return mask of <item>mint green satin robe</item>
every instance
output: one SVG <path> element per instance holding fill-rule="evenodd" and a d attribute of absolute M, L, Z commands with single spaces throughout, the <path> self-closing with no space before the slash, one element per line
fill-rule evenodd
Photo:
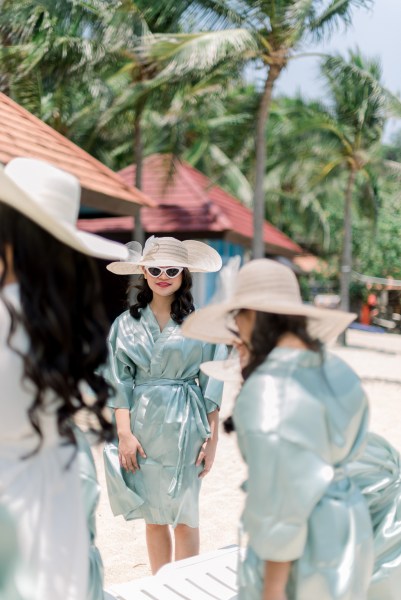
<path fill-rule="evenodd" d="M 97 481 L 95 465 L 90 448 L 83 433 L 76 426 L 75 433 L 78 443 L 78 454 L 79 470 L 90 541 L 89 550 L 89 579 L 86 600 L 101 600 L 103 596 L 103 565 L 100 553 L 95 543 L 96 531 L 95 514 L 100 492 L 100 487 Z M 20 562 L 20 553 L 18 545 L 17 531 L 14 519 L 4 506 L 0 506 L 0 600 L 33 600 L 34 596 L 32 589 L 33 585 Z"/>
<path fill-rule="evenodd" d="M 28 418 L 28 411 L 35 396 L 33 387 L 22 378 L 23 370 L 22 357 L 29 347 L 28 335 L 21 325 L 17 327 L 10 347 L 7 342 L 10 326 L 10 315 L 4 304 L 0 299 L 0 380 L 2 389 L 0 399 L 0 600 L 97 600 L 102 597 L 101 564 L 93 545 L 94 533 L 93 515 L 96 505 L 97 483 L 89 448 L 80 444 L 78 451 L 58 433 L 56 411 L 58 404 L 51 393 L 44 398 L 48 405 L 37 414 L 44 438 L 40 440 Z M 21 313 L 19 284 L 9 284 L 2 291 L 2 295 Z"/>
<path fill-rule="evenodd" d="M 248 466 L 247 494 L 242 519 L 244 534 L 248 540 L 245 558 L 239 565 L 239 600 L 260 600 L 262 595 L 265 561 L 292 562 L 287 591 L 287 600 L 365 600 L 373 568 L 373 533 L 367 504 L 358 488 L 347 475 L 347 465 L 365 444 L 368 415 L 367 402 L 357 376 L 342 360 L 329 354 L 325 356 L 309 351 L 276 347 L 244 384 L 235 404 L 234 420 L 241 452 Z"/>
<path fill-rule="evenodd" d="M 132 432 L 139 440 L 146 454 L 146 460 L 138 455 L 140 470 L 133 474 L 122 469 L 119 464 L 117 443 L 106 445 L 104 454 L 107 487 L 112 510 L 115 515 L 121 514 L 127 519 L 144 518 L 147 523 L 198 526 L 199 519 L 198 502 L 201 481 L 198 476 L 202 468 L 194 466 L 202 444 L 211 435 L 207 415 L 220 407 L 223 384 L 204 375 L 200 370 L 200 363 L 217 358 L 225 358 L 226 348 L 182 337 L 180 326 L 170 319 L 162 332 L 152 311 L 148 305 L 142 312 L 141 320 L 135 320 L 128 311 L 119 316 L 112 326 L 109 338 L 110 363 L 106 376 L 117 391 L 109 405 L 114 408 L 126 408 L 130 410 Z"/>
<path fill-rule="evenodd" d="M 367 439 L 367 444 L 362 455 L 349 466 L 349 474 L 361 490 L 368 504 L 373 524 L 375 560 L 374 570 L 367 598 L 369 600 L 399 600 L 401 596 L 401 462 L 399 452 L 382 437 L 369 431 Z"/>
<path fill-rule="evenodd" d="M 0 506 L 0 600 L 29 600 L 34 598 L 30 593 L 30 587 L 29 582 L 25 580 L 23 571 L 20 564 L 20 552 L 18 544 L 17 530 L 14 519 L 5 506 Z"/>
<path fill-rule="evenodd" d="M 96 468 L 91 449 L 84 433 L 76 426 L 75 431 L 78 447 L 78 452 L 79 472 L 82 492 L 89 536 L 89 575 L 87 595 L 87 600 L 103 600 L 103 586 L 104 574 L 102 558 L 96 544 L 96 511 L 100 494 L 100 486 L 97 480 Z"/>

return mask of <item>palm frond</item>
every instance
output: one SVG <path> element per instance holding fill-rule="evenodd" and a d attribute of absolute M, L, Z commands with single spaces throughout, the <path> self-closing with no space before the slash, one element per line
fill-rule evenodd
<path fill-rule="evenodd" d="M 322 69 L 324 73 L 331 85 L 334 95 L 339 87 L 343 88 L 343 91 L 348 91 L 348 97 L 344 96 L 343 104 L 345 108 L 348 102 L 350 112 L 356 108 L 354 104 L 359 103 L 363 100 L 363 96 L 368 97 L 369 104 L 383 121 L 386 112 L 388 117 L 391 110 L 398 111 L 399 116 L 401 113 L 401 100 L 380 83 L 381 73 L 381 69 L 380 62 L 376 59 L 364 59 L 358 51 L 349 53 L 349 59 L 347 60 L 340 55 L 331 56 L 323 62 Z M 359 95 L 360 96 L 356 96 L 355 89 Z M 348 86 L 345 85 L 348 80 Z"/>
<path fill-rule="evenodd" d="M 327 33 L 331 33 L 341 25 L 349 26 L 352 21 L 353 10 L 363 8 L 368 9 L 373 6 L 374 0 L 329 0 L 329 2 L 324 4 L 322 12 L 315 10 L 315 12 L 311 17 L 309 24 L 310 31 L 319 39 Z"/>
<path fill-rule="evenodd" d="M 159 74 L 158 79 L 171 80 L 172 77 L 179 78 L 189 73 L 197 73 L 207 72 L 225 60 L 235 57 L 244 62 L 257 51 L 257 43 L 255 37 L 250 31 L 243 29 L 215 31 L 187 34 L 165 35 L 159 34 L 144 38 L 138 51 L 142 58 L 144 63 L 164 66 Z"/>
<path fill-rule="evenodd" d="M 210 156 L 221 169 L 224 174 L 223 181 L 225 181 L 230 190 L 236 198 L 237 198 L 244 204 L 249 207 L 252 205 L 253 192 L 251 184 L 239 168 L 219 147 L 213 144 L 209 147 Z"/>

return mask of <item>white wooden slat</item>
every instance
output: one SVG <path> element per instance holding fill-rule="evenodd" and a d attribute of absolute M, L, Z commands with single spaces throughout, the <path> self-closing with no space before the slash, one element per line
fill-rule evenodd
<path fill-rule="evenodd" d="M 214 567 L 208 570 L 208 575 L 217 579 L 226 585 L 235 590 L 237 589 L 237 567 L 233 568 L 229 566 L 225 565 L 224 567 L 216 568 Z"/>
<path fill-rule="evenodd" d="M 238 552 L 238 547 L 235 546 L 204 554 L 167 565 L 160 570 L 156 576 L 144 578 L 121 584 L 114 585 L 106 592 L 110 595 L 105 595 L 105 600 L 237 600 L 237 590 L 236 575 Z"/>
<path fill-rule="evenodd" d="M 182 600 L 183 597 L 165 587 L 162 581 L 159 581 L 157 577 L 149 577 L 138 580 L 112 586 L 109 591 L 117 594 L 117 600 Z"/>

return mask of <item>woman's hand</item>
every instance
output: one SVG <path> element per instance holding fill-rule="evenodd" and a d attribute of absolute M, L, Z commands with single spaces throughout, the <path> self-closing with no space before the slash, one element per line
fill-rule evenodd
<path fill-rule="evenodd" d="M 203 444 L 199 453 L 198 458 L 196 462 L 196 466 L 200 466 L 203 462 L 203 469 L 199 475 L 199 479 L 205 477 L 210 471 L 212 467 L 215 458 L 217 443 L 218 442 L 211 439 L 207 439 Z"/>
<path fill-rule="evenodd" d="M 207 416 L 210 428 L 210 438 L 204 442 L 201 448 L 196 462 L 196 466 L 203 464 L 203 469 L 199 476 L 201 478 L 205 477 L 210 471 L 214 461 L 218 438 L 218 434 L 219 412 L 217 408 L 213 411 L 207 414 Z"/>
<path fill-rule="evenodd" d="M 118 448 L 120 465 L 126 470 L 135 473 L 140 468 L 137 459 L 137 453 L 139 453 L 141 457 L 146 458 L 146 455 L 138 439 L 131 433 L 120 434 Z"/>

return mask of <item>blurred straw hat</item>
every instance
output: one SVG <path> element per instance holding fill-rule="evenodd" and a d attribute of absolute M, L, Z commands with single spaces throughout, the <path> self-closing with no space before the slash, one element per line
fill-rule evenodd
<path fill-rule="evenodd" d="M 99 236 L 78 230 L 76 226 L 80 203 L 80 185 L 78 180 L 72 175 L 46 162 L 30 158 L 15 158 L 9 162 L 5 168 L 0 168 L 0 202 L 11 207 L 41 227 L 58 240 L 78 251 L 88 255 L 104 259 L 125 259 L 128 255 L 128 249 L 123 245 L 106 239 Z"/>
<path fill-rule="evenodd" d="M 117 275 L 142 274 L 142 267 L 165 267 L 169 266 L 183 267 L 187 268 L 192 272 L 214 272 L 219 270 L 223 264 L 219 253 L 203 242 L 192 240 L 181 241 L 172 237 L 159 237 L 151 236 L 146 242 L 142 251 L 141 245 L 137 242 L 131 242 L 127 245 L 129 252 L 129 257 L 124 261 L 110 263 L 106 268 Z"/>
<path fill-rule="evenodd" d="M 227 383 L 233 383 L 240 385 L 243 381 L 239 357 L 238 355 L 222 360 L 208 361 L 200 364 L 200 370 L 208 376 L 220 381 Z"/>
<path fill-rule="evenodd" d="M 275 261 L 267 259 L 258 259 L 250 262 L 240 269 L 232 296 L 225 302 L 209 306 L 199 310 L 187 317 L 182 326 L 182 331 L 185 336 L 215 343 L 221 343 L 232 344 L 234 336 L 228 329 L 234 327 L 233 318 L 229 324 L 231 311 L 244 308 L 264 312 L 287 315 L 307 316 L 308 333 L 314 338 L 326 343 L 334 339 L 355 319 L 356 315 L 337 310 L 319 308 L 309 305 L 303 304 L 297 280 L 291 269 Z"/>

